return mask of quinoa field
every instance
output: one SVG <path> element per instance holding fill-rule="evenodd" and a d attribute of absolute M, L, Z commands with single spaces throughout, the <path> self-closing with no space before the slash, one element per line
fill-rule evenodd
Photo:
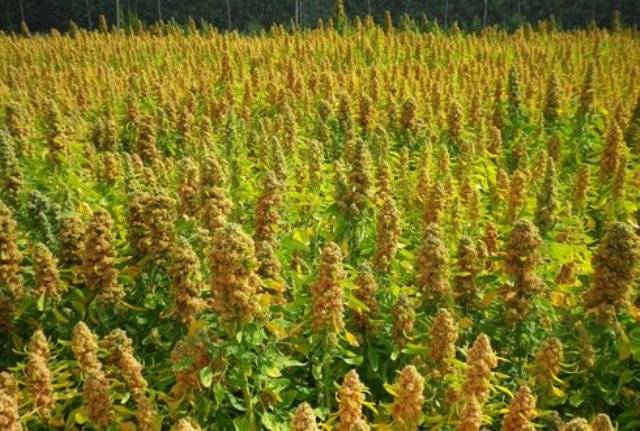
<path fill-rule="evenodd" d="M 110 31 L 103 18 L 99 29 L 33 34 L 28 31 L 0 34 L 0 430 L 188 431 L 192 430 L 351 431 L 478 430 L 640 431 L 640 32 L 620 25 L 560 31 L 552 19 L 507 32 L 494 26 L 469 34 L 456 26 L 420 31 L 408 20 L 347 19 L 341 11 L 317 28 L 290 30 L 278 25 L 255 35 L 219 31 L 207 26 L 165 24 Z"/>

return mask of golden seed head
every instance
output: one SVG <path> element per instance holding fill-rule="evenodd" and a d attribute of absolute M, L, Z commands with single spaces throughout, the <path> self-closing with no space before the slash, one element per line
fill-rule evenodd
<path fill-rule="evenodd" d="M 609 126 L 607 130 L 604 145 L 600 159 L 600 178 L 603 180 L 610 180 L 617 171 L 620 164 L 623 153 L 623 138 L 621 129 L 616 120 L 610 120 Z"/>
<path fill-rule="evenodd" d="M 350 431 L 353 424 L 362 418 L 362 407 L 365 400 L 365 394 L 366 389 L 365 385 L 361 383 L 359 376 L 355 370 L 350 370 L 345 376 L 342 384 L 338 392 L 337 397 L 339 406 L 338 411 L 339 422 L 336 428 L 339 431 Z"/>
<path fill-rule="evenodd" d="M 231 212 L 233 205 L 225 188 L 215 186 L 213 187 L 203 188 L 201 192 L 201 201 L 199 213 L 200 219 L 205 227 L 211 232 L 224 226 L 227 222 L 227 218 Z"/>
<path fill-rule="evenodd" d="M 311 406 L 308 403 L 304 402 L 299 404 L 295 411 L 291 420 L 291 427 L 292 431 L 317 431 L 318 429 L 316 422 L 316 418 L 315 413 Z"/>
<path fill-rule="evenodd" d="M 366 144 L 362 139 L 358 139 L 355 144 L 354 149 L 354 153 L 351 161 L 351 168 L 348 177 L 348 189 L 345 197 L 347 205 L 356 209 L 358 213 L 364 209 L 368 201 L 371 197 L 372 185 L 372 178 L 370 162 L 370 155 Z"/>
<path fill-rule="evenodd" d="M 48 343 L 42 330 L 38 330 L 34 332 L 29 343 L 29 357 L 26 370 L 27 379 L 35 405 L 39 415 L 44 418 L 48 418 L 54 406 L 52 376 L 47 363 L 50 357 Z"/>
<path fill-rule="evenodd" d="M 396 254 L 401 233 L 399 216 L 399 212 L 394 199 L 389 193 L 383 197 L 382 205 L 376 215 L 377 222 L 376 225 L 376 253 L 374 257 L 374 264 L 376 269 L 381 272 L 387 272 Z"/>
<path fill-rule="evenodd" d="M 264 179 L 262 193 L 256 206 L 255 215 L 255 231 L 254 240 L 257 242 L 262 241 L 266 241 L 273 245 L 277 243 L 278 226 L 280 217 L 279 216 L 278 210 L 282 203 L 282 190 L 283 186 L 273 171 L 268 171 Z"/>
<path fill-rule="evenodd" d="M 559 431 L 593 431 L 590 425 L 585 419 L 581 418 L 575 418 L 559 427 Z"/>
<path fill-rule="evenodd" d="M 475 396 L 472 395 L 466 398 L 463 409 L 460 414 L 460 421 L 458 425 L 458 431 L 479 431 L 482 424 L 482 409 Z"/>
<path fill-rule="evenodd" d="M 18 382 L 14 376 L 8 372 L 4 371 L 0 373 L 0 391 L 4 391 L 10 396 L 18 400 L 20 395 L 20 390 L 18 384 Z"/>
<path fill-rule="evenodd" d="M 78 215 L 72 215 L 62 219 L 61 221 L 59 234 L 60 252 L 60 263 L 64 269 L 65 268 L 80 265 L 82 261 L 82 253 L 83 247 L 82 242 L 84 238 L 84 224 Z"/>
<path fill-rule="evenodd" d="M 448 251 L 442 239 L 442 233 L 437 224 L 431 223 L 425 230 L 422 249 L 418 258 L 418 262 L 419 272 L 417 282 L 419 288 L 426 299 L 434 299 L 438 301 L 442 301 L 448 297 L 450 293 L 448 278 Z"/>
<path fill-rule="evenodd" d="M 400 121 L 402 128 L 413 133 L 417 131 L 418 127 L 417 118 L 417 108 L 415 100 L 413 98 L 409 98 L 403 103 Z"/>
<path fill-rule="evenodd" d="M 343 314 L 343 293 L 341 283 L 346 276 L 342 264 L 342 252 L 338 245 L 332 242 L 329 242 L 323 247 L 318 268 L 318 276 L 315 282 L 311 287 L 313 318 L 312 324 L 314 332 L 325 332 L 333 333 L 341 331 L 344 327 Z"/>
<path fill-rule="evenodd" d="M 15 299 L 21 298 L 24 294 L 21 274 L 21 268 L 22 254 L 18 248 L 17 243 L 17 234 L 16 223 L 13 218 L 12 212 L 4 203 L 0 202 L 0 285 L 8 291 L 4 293 Z"/>
<path fill-rule="evenodd" d="M 403 348 L 409 338 L 413 335 L 415 319 L 415 311 L 413 305 L 407 296 L 401 295 L 394 304 L 392 311 L 392 333 L 396 344 L 399 348 Z"/>
<path fill-rule="evenodd" d="M 434 223 L 438 223 L 442 218 L 446 203 L 446 198 L 444 186 L 442 181 L 437 181 L 433 186 L 427 197 L 427 201 L 424 208 L 423 219 L 424 226 Z"/>
<path fill-rule="evenodd" d="M 190 421 L 186 419 L 180 419 L 176 424 L 174 428 L 174 431 L 199 431 L 202 429 L 201 428 L 195 425 Z"/>
<path fill-rule="evenodd" d="M 564 359 L 563 345 L 559 339 L 554 337 L 545 340 L 536 355 L 535 363 L 534 365 L 536 378 L 539 383 L 545 385 L 551 385 L 553 381 L 559 374 L 561 370 L 561 366 Z"/>
<path fill-rule="evenodd" d="M 528 386 L 524 385 L 519 388 L 510 403 L 508 411 L 503 420 L 502 427 L 502 431 L 534 431 L 535 427 L 531 421 L 535 417 L 536 411 L 535 405 L 536 403 L 535 398 Z"/>
<path fill-rule="evenodd" d="M 376 297 L 378 286 L 370 267 L 366 264 L 359 266 L 358 275 L 355 282 L 358 288 L 353 295 L 368 307 L 368 311 L 355 312 L 355 321 L 362 330 L 367 331 L 370 329 L 370 319 L 376 316 L 380 310 L 380 306 Z"/>
<path fill-rule="evenodd" d="M 245 323 L 253 320 L 259 314 L 259 306 L 256 295 L 259 287 L 259 279 L 255 272 L 258 266 L 255 254 L 255 248 L 253 240 L 238 225 L 228 224 L 213 231 L 211 239 L 212 246 L 209 252 L 209 261 L 212 275 L 211 280 L 211 289 L 213 296 L 213 308 L 224 320 L 239 323 Z"/>
<path fill-rule="evenodd" d="M 90 330 L 84 322 L 80 321 L 74 326 L 72 337 L 71 347 L 75 357 L 82 371 L 88 372 L 101 369 L 101 364 L 98 359 L 97 355 L 98 349 L 98 343 L 97 338 L 94 333 Z"/>
<path fill-rule="evenodd" d="M 592 431 L 614 431 L 614 427 L 612 424 L 611 420 L 607 414 L 599 413 L 593 420 L 591 424 Z"/>
<path fill-rule="evenodd" d="M 423 394 L 424 390 L 424 379 L 413 365 L 409 365 L 403 368 L 396 383 L 396 393 L 392 407 L 392 416 L 396 422 L 409 429 L 416 429 L 420 421 L 424 398 Z"/>
<path fill-rule="evenodd" d="M 190 158 L 185 158 L 181 166 L 180 181 L 178 188 L 178 192 L 180 199 L 179 209 L 180 213 L 192 216 L 196 215 L 198 208 L 198 197 L 201 184 L 200 179 L 200 172 L 197 164 Z"/>
<path fill-rule="evenodd" d="M 515 221 L 518 215 L 521 211 L 526 199 L 527 175 L 522 170 L 518 169 L 512 175 L 509 180 L 509 189 L 507 199 L 507 217 L 508 221 Z"/>
<path fill-rule="evenodd" d="M 33 249 L 33 269 L 35 277 L 36 290 L 38 294 L 53 300 L 59 299 L 63 286 L 58 270 L 57 261 L 47 247 L 41 243 L 36 243 Z"/>
<path fill-rule="evenodd" d="M 93 213 L 85 234 L 81 269 L 88 288 L 96 292 L 99 300 L 108 303 L 117 303 L 124 294 L 122 287 L 118 282 L 118 271 L 115 267 L 116 252 L 113 246 L 113 238 L 112 233 L 113 221 L 109 213 L 104 210 L 100 209 Z"/>
<path fill-rule="evenodd" d="M 526 220 L 519 220 L 514 226 L 508 240 L 506 245 L 505 268 L 506 272 L 513 277 L 512 297 L 507 302 L 515 314 L 514 318 L 521 315 L 528 307 L 531 297 L 543 288 L 543 282 L 535 272 L 536 267 L 541 260 L 540 249 L 542 242 L 538 229 L 530 222 Z"/>
<path fill-rule="evenodd" d="M 188 324 L 194 320 L 203 307 L 204 303 L 200 296 L 203 285 L 202 277 L 200 271 L 200 262 L 197 255 L 189 243 L 181 237 L 172 248 L 171 253 L 171 264 L 168 269 L 169 274 L 172 282 L 170 288 L 174 303 L 174 308 L 175 312 L 181 321 Z"/>
<path fill-rule="evenodd" d="M 471 238 L 465 235 L 460 240 L 458 244 L 457 256 L 457 270 L 458 274 L 454 277 L 454 289 L 457 301 L 463 304 L 473 304 L 477 299 L 477 288 L 475 280 L 478 275 L 483 269 L 483 254 L 486 254 L 484 243 L 480 242 L 476 245 Z"/>
<path fill-rule="evenodd" d="M 455 324 L 451 315 L 448 310 L 442 308 L 438 310 L 429 330 L 429 340 L 427 346 L 427 355 L 434 363 L 440 373 L 444 374 L 450 371 L 451 367 L 451 362 L 455 357 L 455 344 L 458 338 L 458 329 Z"/>
<path fill-rule="evenodd" d="M 537 197 L 537 204 L 534 219 L 534 223 L 540 230 L 543 233 L 553 228 L 557 221 L 558 193 L 556 179 L 556 171 L 553 159 L 548 157 L 545 175 L 541 190 Z"/>
<path fill-rule="evenodd" d="M 17 399 L 6 391 L 0 388 L 0 427 L 6 431 L 22 431 L 22 426 L 20 422 L 20 418 Z"/>
<path fill-rule="evenodd" d="M 588 194 L 589 190 L 590 176 L 590 169 L 588 164 L 582 163 L 576 175 L 574 189 L 574 201 L 575 207 L 578 211 L 582 211 L 584 209 Z"/>
<path fill-rule="evenodd" d="M 609 225 L 603 238 L 594 253 L 592 259 L 592 265 L 595 271 L 593 277 L 593 283 L 590 289 L 583 296 L 586 308 L 595 310 L 600 317 L 604 319 L 611 313 L 617 312 L 628 303 L 628 296 L 633 282 L 639 273 L 640 253 L 640 239 L 631 226 L 622 222 L 615 222 Z"/>
<path fill-rule="evenodd" d="M 84 401 L 87 409 L 87 413 L 89 418 L 93 424 L 104 427 L 110 424 L 113 420 L 112 405 L 109 395 L 109 383 L 106 376 L 102 370 L 92 370 L 85 376 L 84 385 Z"/>
<path fill-rule="evenodd" d="M 497 358 L 490 344 L 489 339 L 486 334 L 480 334 L 469 349 L 467 355 L 465 381 L 463 387 L 463 392 L 467 394 L 475 396 L 479 403 L 482 404 L 489 398 L 490 381 L 492 374 L 492 370 L 497 367 Z"/>

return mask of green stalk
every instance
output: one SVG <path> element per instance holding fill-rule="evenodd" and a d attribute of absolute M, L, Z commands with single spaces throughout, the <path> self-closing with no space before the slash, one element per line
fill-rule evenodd
<path fill-rule="evenodd" d="M 250 429 L 253 431 L 257 430 L 255 423 L 254 412 L 251 393 L 250 391 L 249 384 L 248 380 L 246 376 L 244 376 L 243 385 L 242 389 L 248 418 L 250 425 Z"/>
<path fill-rule="evenodd" d="M 329 347 L 326 339 L 323 346 L 322 366 L 324 397 L 324 404 L 327 412 L 330 412 L 332 407 L 331 399 L 333 392 L 333 384 L 331 376 L 331 352 L 330 345 Z"/>

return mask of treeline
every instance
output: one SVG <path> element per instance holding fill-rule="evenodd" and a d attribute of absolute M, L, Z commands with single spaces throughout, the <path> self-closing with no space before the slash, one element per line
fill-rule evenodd
<path fill-rule="evenodd" d="M 84 28 L 97 28 L 99 15 L 104 15 L 110 24 L 126 26 L 138 20 L 148 25 L 159 20 L 186 23 L 191 16 L 196 22 L 203 21 L 221 29 L 234 29 L 249 32 L 277 24 L 311 27 L 316 25 L 319 19 L 327 19 L 332 13 L 334 0 L 81 0 L 0 0 L 0 28 L 9 31 L 19 30 L 21 21 L 25 21 L 31 31 L 41 32 L 56 28 L 62 31 L 68 29 L 71 21 Z M 592 21 L 601 26 L 610 25 L 613 11 L 620 11 L 624 24 L 637 25 L 640 20 L 640 1 L 634 0 L 344 0 L 345 11 L 349 17 L 371 15 L 380 23 L 386 10 L 398 21 L 406 15 L 420 22 L 426 19 L 445 27 L 456 21 L 463 29 L 476 30 L 485 25 L 501 25 L 508 28 L 512 28 L 524 22 L 534 23 L 553 16 L 562 27 L 567 28 L 586 26 Z"/>

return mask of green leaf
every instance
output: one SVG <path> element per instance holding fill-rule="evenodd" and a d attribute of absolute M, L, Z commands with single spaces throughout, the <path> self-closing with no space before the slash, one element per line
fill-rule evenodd
<path fill-rule="evenodd" d="M 224 400 L 225 392 L 224 388 L 220 383 L 216 383 L 213 390 L 214 394 L 214 398 L 216 403 L 216 406 L 220 406 L 223 400 Z"/>
<path fill-rule="evenodd" d="M 189 356 L 187 356 L 183 358 L 177 363 L 172 366 L 172 370 L 175 372 L 182 371 L 188 368 L 193 364 L 194 360 L 194 358 Z"/>
<path fill-rule="evenodd" d="M 211 386 L 213 378 L 213 373 L 210 367 L 208 366 L 207 366 L 199 370 L 199 378 L 201 383 L 204 387 L 208 388 Z"/>
<path fill-rule="evenodd" d="M 374 372 L 377 372 L 379 368 L 379 356 L 377 352 L 374 348 L 369 347 L 367 351 L 367 354 L 368 364 Z"/>
<path fill-rule="evenodd" d="M 271 431 L 278 431 L 282 429 L 281 425 L 277 422 L 277 420 L 276 416 L 270 413 L 264 413 L 261 418 L 261 422 L 263 426 L 267 429 Z"/>
<path fill-rule="evenodd" d="M 513 398 L 513 393 L 507 388 L 503 386 L 495 384 L 494 387 L 501 392 L 505 393 L 507 395 L 511 398 Z"/>
<path fill-rule="evenodd" d="M 574 392 L 569 398 L 569 402 L 572 406 L 576 408 L 580 406 L 584 401 L 583 393 L 579 392 Z"/>
<path fill-rule="evenodd" d="M 79 408 L 75 413 L 74 417 L 75 423 L 81 425 L 85 424 L 88 420 L 88 417 L 84 408 Z"/>

